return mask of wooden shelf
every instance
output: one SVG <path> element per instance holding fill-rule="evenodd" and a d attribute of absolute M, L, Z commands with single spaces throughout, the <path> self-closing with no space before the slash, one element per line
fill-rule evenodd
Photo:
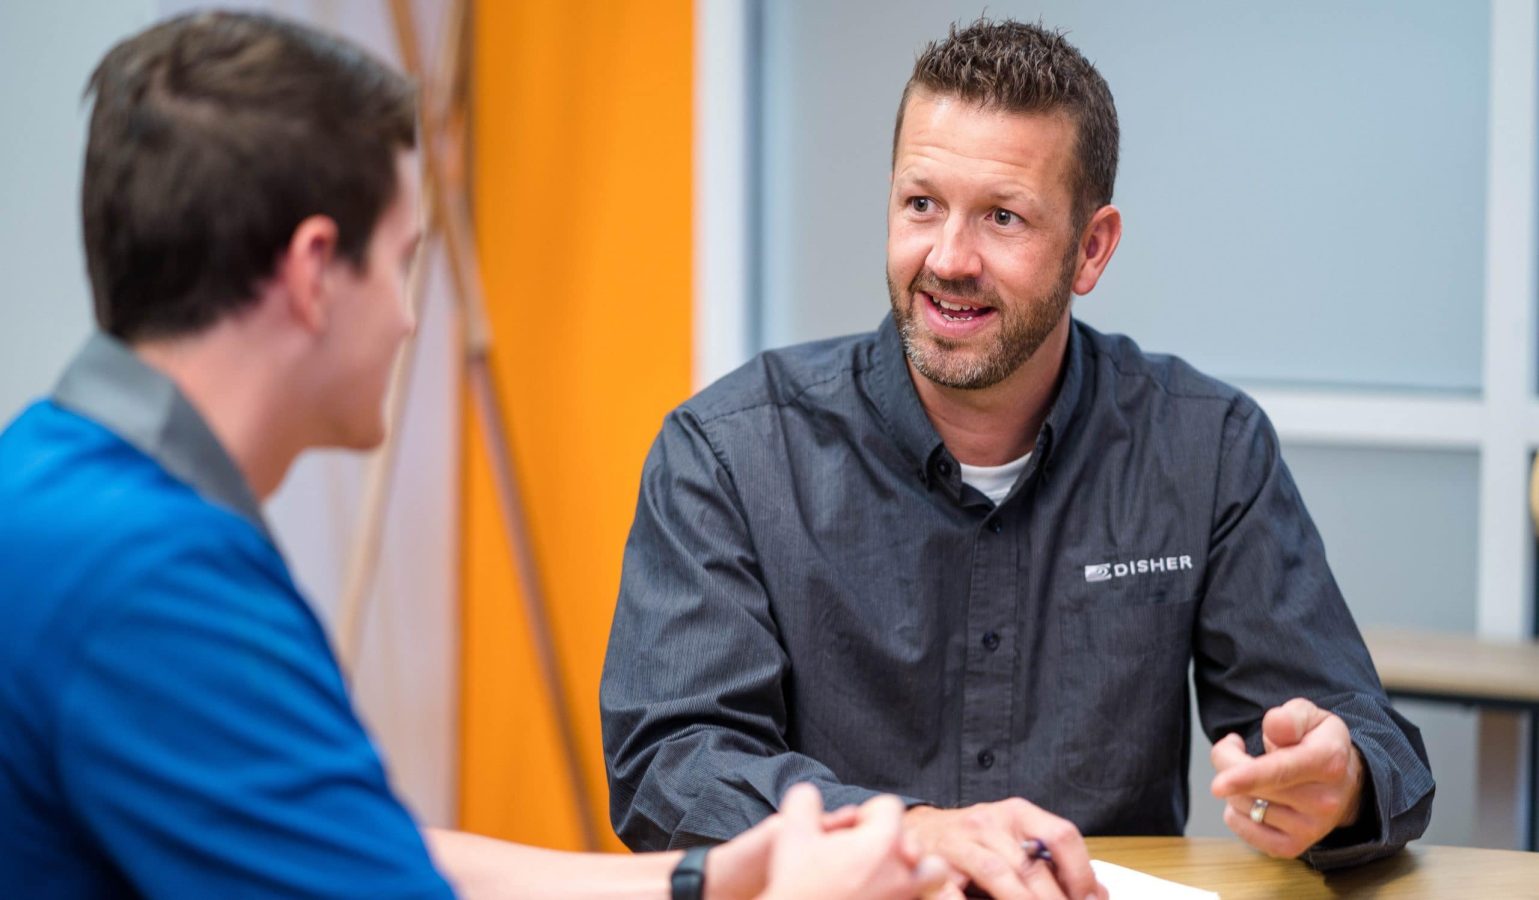
<path fill-rule="evenodd" d="M 1453 700 L 1539 706 L 1539 642 L 1497 641 L 1465 635 L 1391 630 L 1367 630 L 1363 635 L 1387 692 L 1441 697 Z"/>

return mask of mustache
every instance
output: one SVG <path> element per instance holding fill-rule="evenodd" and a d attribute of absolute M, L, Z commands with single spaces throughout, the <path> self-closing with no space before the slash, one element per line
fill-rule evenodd
<path fill-rule="evenodd" d="M 974 300 L 992 298 L 992 292 L 985 291 L 976 278 L 952 279 L 941 278 L 927 269 L 922 269 L 909 284 L 910 293 L 923 292 L 930 294 L 940 293 L 960 299 Z"/>

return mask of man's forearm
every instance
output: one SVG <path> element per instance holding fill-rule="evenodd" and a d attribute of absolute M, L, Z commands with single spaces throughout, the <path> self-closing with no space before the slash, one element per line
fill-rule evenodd
<path fill-rule="evenodd" d="M 551 898 L 555 900 L 586 900 L 590 898 L 633 898 L 637 900 L 666 900 L 669 896 L 669 877 L 683 852 L 636 854 L 581 854 L 528 847 L 468 833 L 431 828 L 422 830 L 434 859 L 460 896 L 470 900 L 520 898 Z"/>

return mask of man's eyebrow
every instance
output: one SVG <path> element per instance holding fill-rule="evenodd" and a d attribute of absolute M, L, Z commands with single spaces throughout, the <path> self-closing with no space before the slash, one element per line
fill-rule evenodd
<path fill-rule="evenodd" d="M 990 199 L 1004 203 L 1019 204 L 1033 207 L 1038 205 L 1038 201 L 1034 193 L 1017 188 L 998 188 L 989 193 Z"/>
<path fill-rule="evenodd" d="M 991 201 L 1032 207 L 1040 207 L 1040 202 L 1034 193 L 1018 187 L 1000 186 L 990 190 L 985 194 Z M 906 172 L 895 177 L 895 184 L 906 189 L 914 189 L 927 194 L 933 194 L 937 192 L 935 184 L 925 174 Z"/>
<path fill-rule="evenodd" d="M 924 192 L 931 193 L 935 192 L 934 184 L 922 174 L 917 174 L 905 171 L 896 178 L 897 183 L 906 187 L 912 187 Z"/>

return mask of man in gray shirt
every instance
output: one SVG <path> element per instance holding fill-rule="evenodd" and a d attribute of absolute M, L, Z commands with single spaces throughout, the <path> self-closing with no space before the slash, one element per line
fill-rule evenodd
<path fill-rule="evenodd" d="M 1121 239 L 1121 213 L 1110 204 L 1118 153 L 1116 111 L 1104 79 L 1061 35 L 1028 24 L 980 21 L 923 50 L 900 103 L 888 214 L 887 278 L 893 313 L 875 333 L 768 352 L 693 398 L 669 415 L 645 465 L 600 696 L 615 829 L 635 849 L 652 849 L 725 839 L 767 816 L 790 783 L 812 780 L 835 806 L 888 790 L 906 797 L 912 834 L 994 896 L 1083 896 L 1093 890 L 1080 834 L 1177 834 L 1188 810 L 1189 666 L 1230 829 L 1264 852 L 1334 868 L 1389 854 L 1424 831 L 1434 788 L 1418 730 L 1390 708 L 1265 416 L 1250 398 L 1171 357 L 1145 354 L 1128 338 L 1100 334 L 1070 317 L 1071 295 L 1091 292 Z M 1052 848 L 1057 871 L 1032 863 L 1021 843 L 1035 837 Z"/>

